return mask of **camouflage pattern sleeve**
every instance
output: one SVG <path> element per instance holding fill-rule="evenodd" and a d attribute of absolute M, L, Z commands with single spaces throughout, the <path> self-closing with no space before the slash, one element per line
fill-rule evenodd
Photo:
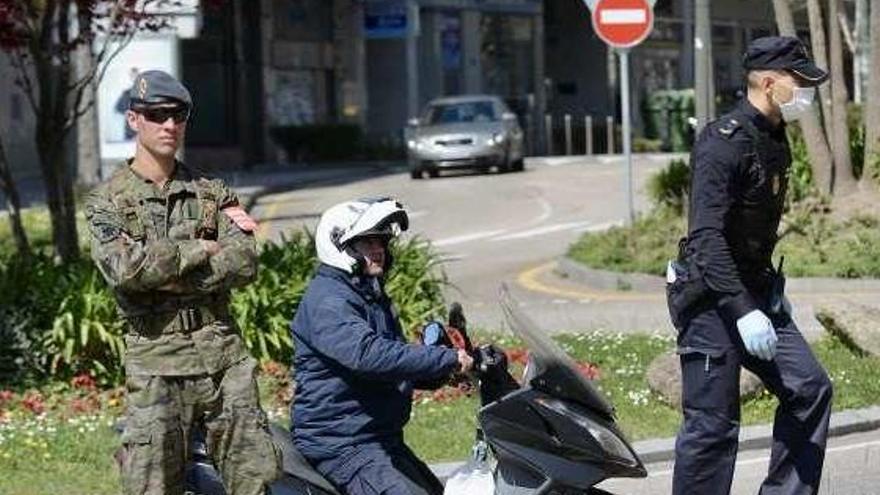
<path fill-rule="evenodd" d="M 257 274 L 258 258 L 254 233 L 257 225 L 244 211 L 238 200 L 237 196 L 224 185 L 218 183 L 218 187 L 217 240 L 221 247 L 220 252 L 210 257 L 209 269 L 200 269 L 194 273 L 196 289 L 203 292 L 223 291 L 246 285 L 254 280 Z"/>
<path fill-rule="evenodd" d="M 204 264 L 208 258 L 208 253 L 198 240 L 181 241 L 161 240 L 146 240 L 142 233 L 130 232 L 119 211 L 110 199 L 100 192 L 91 192 L 86 201 L 85 212 L 92 240 L 91 245 L 91 256 L 107 281 L 112 288 L 130 292 L 140 292 L 161 289 L 177 285 L 181 278 L 198 266 Z"/>

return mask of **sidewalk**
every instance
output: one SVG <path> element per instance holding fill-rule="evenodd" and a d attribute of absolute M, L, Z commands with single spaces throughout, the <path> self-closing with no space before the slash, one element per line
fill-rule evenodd
<path fill-rule="evenodd" d="M 346 182 L 389 173 L 396 173 L 405 169 L 405 163 L 398 161 L 378 161 L 374 162 L 360 162 L 317 164 L 275 164 L 256 166 L 250 170 L 218 171 L 216 176 L 225 180 L 228 185 L 233 188 L 238 195 L 242 204 L 249 208 L 261 197 L 274 192 L 290 190 L 325 182 Z M 39 176 L 17 179 L 16 185 L 23 208 L 45 205 L 46 198 L 42 180 Z M 0 192 L 0 213 L 5 212 L 6 200 L 5 195 Z"/>
<path fill-rule="evenodd" d="M 880 428 L 880 406 L 874 406 L 869 408 L 843 411 L 832 414 L 829 429 L 829 438 L 855 433 L 868 431 Z M 675 460 L 675 437 L 669 438 L 652 439 L 635 442 L 632 446 L 644 464 L 649 464 Z M 742 427 L 739 436 L 739 451 L 762 449 L 768 449 L 772 443 L 772 423 Z M 431 469 L 437 477 L 444 481 L 450 477 L 455 471 L 464 465 L 465 461 L 440 463 L 430 465 Z"/>

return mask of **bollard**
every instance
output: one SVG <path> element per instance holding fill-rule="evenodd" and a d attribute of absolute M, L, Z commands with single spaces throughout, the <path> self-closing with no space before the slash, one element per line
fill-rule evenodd
<path fill-rule="evenodd" d="M 571 115 L 565 114 L 564 118 L 565 132 L 565 144 L 566 156 L 572 155 L 572 120 Z"/>
<path fill-rule="evenodd" d="M 606 116 L 606 132 L 607 154 L 614 154 L 615 150 L 614 135 L 614 118 L 611 116 Z"/>
<path fill-rule="evenodd" d="M 545 114 L 545 128 L 546 150 L 546 156 L 553 156 L 553 137 L 552 118 L 551 114 Z"/>
<path fill-rule="evenodd" d="M 585 155 L 592 155 L 593 153 L 592 117 L 593 116 L 588 115 L 585 118 Z"/>

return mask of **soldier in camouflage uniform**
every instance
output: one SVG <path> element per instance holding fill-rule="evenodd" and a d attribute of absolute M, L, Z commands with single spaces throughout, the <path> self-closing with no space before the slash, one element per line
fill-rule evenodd
<path fill-rule="evenodd" d="M 206 178 L 174 158 L 183 140 L 192 102 L 189 93 L 176 79 L 158 70 L 141 73 L 133 85 L 127 121 L 136 134 L 136 155 L 87 196 L 86 213 L 92 237 L 92 257 L 114 291 L 122 315 L 127 324 L 125 365 L 127 396 L 126 426 L 123 438 L 122 480 L 125 494 L 183 494 L 190 433 L 199 424 L 206 425 L 208 450 L 222 477 L 227 492 L 236 495 L 260 495 L 279 472 L 280 456 L 268 431 L 266 415 L 259 405 L 254 360 L 248 355 L 239 332 L 228 311 L 229 289 L 247 284 L 256 276 L 257 258 L 253 233 L 256 225 L 239 204 L 237 198 L 221 180 Z"/>

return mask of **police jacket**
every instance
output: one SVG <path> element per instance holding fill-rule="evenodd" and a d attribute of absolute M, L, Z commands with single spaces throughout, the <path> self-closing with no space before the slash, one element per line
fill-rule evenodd
<path fill-rule="evenodd" d="M 407 344 L 391 302 L 375 278 L 359 277 L 322 263 L 305 293 L 291 325 L 295 347 L 294 370 L 296 387 L 291 414 L 296 447 L 313 463 L 336 457 L 350 447 L 363 443 L 399 440 L 410 415 L 413 381 L 434 378 L 455 371 L 458 362 L 457 353 L 451 349 Z"/>
<path fill-rule="evenodd" d="M 760 296 L 765 293 L 772 271 L 771 256 L 777 240 L 777 230 L 783 211 L 791 158 L 783 123 L 775 125 L 744 98 L 732 112 L 709 124 L 698 137 L 691 156 L 692 177 L 687 250 L 696 260 L 707 286 L 718 295 L 718 310 L 733 321 L 761 306 Z"/>

